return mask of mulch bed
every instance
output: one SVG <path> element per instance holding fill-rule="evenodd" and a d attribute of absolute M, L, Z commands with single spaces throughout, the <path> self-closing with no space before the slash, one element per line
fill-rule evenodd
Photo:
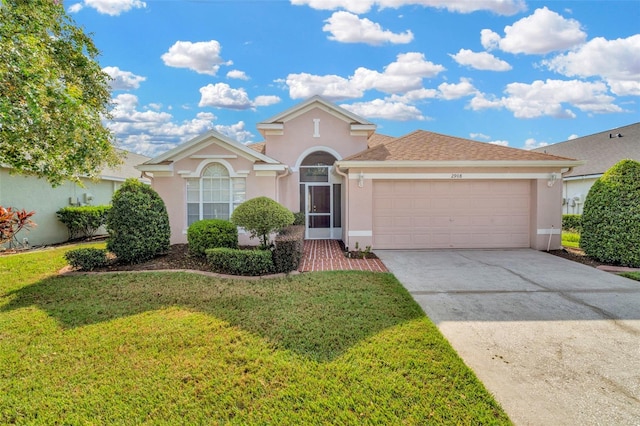
<path fill-rule="evenodd" d="M 550 254 L 570 260 L 576 262 L 584 264 L 595 268 L 601 265 L 607 265 L 607 263 L 600 262 L 596 260 L 590 258 L 585 255 L 583 249 L 566 247 L 560 250 L 553 250 L 549 251 Z"/>

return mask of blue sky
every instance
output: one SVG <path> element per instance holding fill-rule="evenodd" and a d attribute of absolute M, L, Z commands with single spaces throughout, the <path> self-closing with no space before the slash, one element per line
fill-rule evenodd
<path fill-rule="evenodd" d="M 262 140 L 255 125 L 317 93 L 378 125 L 378 132 L 397 137 L 417 129 L 527 149 L 599 132 L 640 121 L 640 1 L 408 0 L 191 0 L 64 0 L 67 11 L 94 39 L 103 69 L 113 77 L 113 117 L 108 124 L 116 136 L 119 147 L 152 157 L 212 128 L 245 144 Z"/>

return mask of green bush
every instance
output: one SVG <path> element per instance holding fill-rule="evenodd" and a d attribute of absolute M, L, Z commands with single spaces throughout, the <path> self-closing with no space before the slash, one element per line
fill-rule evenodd
<path fill-rule="evenodd" d="M 106 249 L 90 248 L 79 248 L 73 250 L 67 251 L 64 255 L 67 262 L 73 267 L 88 271 L 91 271 L 97 268 L 105 266 L 108 262 L 107 253 Z"/>
<path fill-rule="evenodd" d="M 250 233 L 251 238 L 259 237 L 260 241 L 260 247 L 264 249 L 269 247 L 270 234 L 278 231 L 286 226 L 291 225 L 294 221 L 294 216 L 292 212 L 277 202 L 267 197 L 257 197 L 244 202 L 235 209 L 231 217 L 231 222 L 237 226 L 243 228 Z"/>
<path fill-rule="evenodd" d="M 107 217 L 107 228 L 109 235 L 107 242 L 107 249 L 116 255 L 119 262 L 132 264 L 142 262 L 168 252 L 170 244 L 170 231 L 169 220 L 165 204 L 158 194 L 149 186 L 142 183 L 135 179 L 127 179 L 113 196 L 112 207 Z"/>
<path fill-rule="evenodd" d="M 272 254 L 270 250 L 247 250 L 223 248 L 206 249 L 207 262 L 211 265 L 213 271 L 225 274 L 247 276 L 257 276 L 271 273 L 273 269 Z"/>
<path fill-rule="evenodd" d="M 294 213 L 294 220 L 293 225 L 306 225 L 306 219 L 305 212 L 303 211 L 299 212 Z"/>
<path fill-rule="evenodd" d="M 99 206 L 75 206 L 63 207 L 56 212 L 58 219 L 67 227 L 70 240 L 83 236 L 88 237 L 94 236 L 100 227 L 106 224 L 107 215 L 112 206 L 108 205 L 101 205 Z"/>
<path fill-rule="evenodd" d="M 587 255 L 602 262 L 613 263 L 633 267 L 640 267 L 640 162 L 632 160 L 622 160 L 611 168 L 600 178 L 592 186 L 586 198 L 582 218 L 582 229 L 580 245 Z"/>
<path fill-rule="evenodd" d="M 275 239 L 275 246 L 272 255 L 273 259 L 274 271 L 280 273 L 287 273 L 298 269 L 301 260 L 303 256 L 305 226 L 293 225 L 283 229 Z"/>
<path fill-rule="evenodd" d="M 568 231 L 572 231 L 580 233 L 582 228 L 582 215 L 576 214 L 563 214 L 562 217 L 562 229 Z"/>
<path fill-rule="evenodd" d="M 205 257 L 205 249 L 222 247 L 231 248 L 238 248 L 238 234 L 237 227 L 228 221 L 220 219 L 205 219 L 193 223 L 187 230 L 187 236 L 189 251 L 196 256 Z"/>

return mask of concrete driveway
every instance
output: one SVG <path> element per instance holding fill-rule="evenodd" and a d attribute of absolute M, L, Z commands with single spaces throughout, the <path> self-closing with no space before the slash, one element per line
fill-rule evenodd
<path fill-rule="evenodd" d="M 474 371 L 517 425 L 640 425 L 640 283 L 545 253 L 527 249 L 502 250 L 376 251 L 387 267 L 409 291 L 464 360 Z"/>

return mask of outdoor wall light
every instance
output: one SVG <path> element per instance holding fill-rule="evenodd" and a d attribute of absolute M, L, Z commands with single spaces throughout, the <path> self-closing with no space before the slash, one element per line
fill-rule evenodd
<path fill-rule="evenodd" d="M 552 187 L 555 183 L 558 177 L 556 172 L 552 173 L 551 174 L 547 183 L 548 187 Z"/>
<path fill-rule="evenodd" d="M 363 172 L 360 172 L 358 179 L 358 187 L 362 188 L 364 185 L 364 176 Z"/>

